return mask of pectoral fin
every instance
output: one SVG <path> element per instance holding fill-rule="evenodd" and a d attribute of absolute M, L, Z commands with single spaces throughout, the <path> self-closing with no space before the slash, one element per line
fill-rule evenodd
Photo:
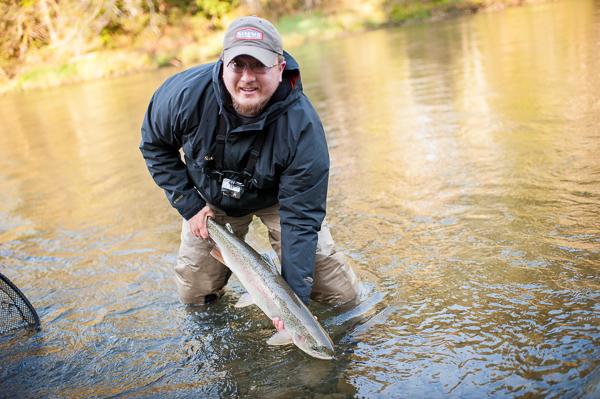
<path fill-rule="evenodd" d="M 236 308 L 240 308 L 252 305 L 255 303 L 249 293 L 244 293 L 240 298 L 236 304 L 233 306 Z"/>
<path fill-rule="evenodd" d="M 225 264 L 222 254 L 218 246 L 214 246 L 211 251 L 210 254 L 216 259 L 222 263 Z"/>
<path fill-rule="evenodd" d="M 290 334 L 286 329 L 282 329 L 272 336 L 267 342 L 268 345 L 279 346 L 283 345 L 292 344 L 292 338 Z"/>

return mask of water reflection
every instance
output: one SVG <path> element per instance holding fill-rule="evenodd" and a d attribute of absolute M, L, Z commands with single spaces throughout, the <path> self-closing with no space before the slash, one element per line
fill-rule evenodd
<path fill-rule="evenodd" d="M 342 397 L 426 396 L 595 397 L 600 391 L 600 314 L 599 221 L 600 165 L 595 153 L 599 145 L 600 77 L 597 72 L 600 37 L 600 9 L 597 2 L 586 0 L 547 3 L 456 19 L 366 33 L 289 49 L 302 66 L 305 90 L 324 121 L 332 158 L 327 217 L 339 248 L 353 260 L 366 288 L 358 302 L 341 307 L 311 306 L 336 344 L 336 360 L 330 363 L 308 358 L 294 347 L 273 348 L 264 344 L 275 330 L 257 308 L 233 309 L 241 288 L 234 278 L 225 298 L 211 307 L 187 308 L 178 303 L 171 272 L 179 239 L 179 218 L 151 180 L 138 150 L 140 123 L 151 94 L 175 69 L 48 90 L 0 96 L 0 264 L 3 272 L 24 291 L 40 313 L 44 330 L 36 335 L 1 337 L 0 391 L 27 397 L 73 396 L 248 397 L 320 397 L 332 393 Z M 263 230 L 254 223 L 248 240 L 261 251 L 269 250 Z M 21 371 L 33 376 L 26 388 L 16 377 Z"/>
<path fill-rule="evenodd" d="M 166 74 L 175 70 L 154 74 L 143 74 L 132 77 L 58 88 L 45 91 L 21 93 L 0 98 L 1 122 L 0 154 L 2 169 L 10 172 L 3 187 L 11 191 L 11 196 L 2 198 L 2 208 L 34 221 L 43 220 L 44 224 L 66 228 L 77 227 L 87 223 L 105 225 L 105 221 L 121 214 L 134 222 L 142 215 L 131 215 L 132 204 L 161 195 L 149 189 L 147 172 L 134 154 L 139 144 L 139 127 L 149 98 Z M 132 232 L 143 228 L 146 222 L 133 225 Z M 146 217 L 157 218 L 156 213 L 146 213 Z"/>
<path fill-rule="evenodd" d="M 384 286 L 395 288 L 391 295 L 400 306 L 399 318 L 387 328 L 384 350 L 365 349 L 363 357 L 357 352 L 352 375 L 361 392 L 392 394 L 401 388 L 419 394 L 438 392 L 465 397 L 474 395 L 467 387 L 472 383 L 494 394 L 515 394 L 526 391 L 544 395 L 557 389 L 581 396 L 581 386 L 574 382 L 598 368 L 597 355 L 598 239 L 597 232 L 598 160 L 591 154 L 597 147 L 598 97 L 588 89 L 600 85 L 589 46 L 597 50 L 598 12 L 590 1 L 575 11 L 572 3 L 547 4 L 520 10 L 373 33 L 345 40 L 341 45 L 368 50 L 363 58 L 350 51 L 335 51 L 329 43 L 315 44 L 321 54 L 334 54 L 330 63 L 321 65 L 313 77 L 321 82 L 310 87 L 318 101 L 319 113 L 325 116 L 334 150 L 334 174 L 329 208 L 337 216 L 330 220 L 346 251 Z M 576 47 L 563 37 L 580 39 L 586 43 Z M 416 381 L 440 381 L 420 388 Z"/>

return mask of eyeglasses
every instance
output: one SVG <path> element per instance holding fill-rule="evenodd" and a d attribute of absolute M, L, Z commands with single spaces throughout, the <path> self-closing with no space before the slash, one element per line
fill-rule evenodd
<path fill-rule="evenodd" d="M 254 73 L 259 74 L 265 74 L 272 68 L 281 64 L 277 64 L 270 66 L 266 66 L 262 63 L 258 63 L 250 65 L 232 60 L 227 66 L 229 69 L 235 73 L 242 73 L 247 69 L 245 68 L 250 68 Z"/>

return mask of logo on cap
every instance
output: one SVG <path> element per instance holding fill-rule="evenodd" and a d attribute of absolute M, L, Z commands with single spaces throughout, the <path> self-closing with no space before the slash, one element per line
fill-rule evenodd
<path fill-rule="evenodd" d="M 235 32 L 235 39 L 246 40 L 263 40 L 263 32 L 260 31 L 255 29 L 249 28 L 244 28 L 246 29 L 241 29 Z"/>

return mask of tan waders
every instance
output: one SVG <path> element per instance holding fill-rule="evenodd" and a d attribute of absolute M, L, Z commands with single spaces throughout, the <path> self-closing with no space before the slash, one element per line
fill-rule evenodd
<path fill-rule="evenodd" d="M 228 268 L 210 255 L 213 245 L 210 240 L 206 240 L 195 236 L 191 233 L 188 222 L 184 219 L 182 228 L 181 241 L 177 264 L 175 267 L 176 283 L 181 302 L 185 304 L 203 304 L 211 302 L 223 296 L 223 290 L 231 274 Z M 359 286 L 358 280 L 353 270 L 346 260 L 344 254 L 337 251 L 328 227 L 323 223 L 318 239 L 313 289 L 311 295 L 311 299 L 328 303 L 341 303 L 349 301 L 356 296 Z M 278 213 L 279 207 L 277 205 L 254 213 L 268 227 L 270 244 L 281 259 L 281 239 L 280 218 Z M 216 222 L 223 225 L 228 222 L 237 236 L 244 238 L 248 232 L 253 215 L 236 218 L 226 216 L 224 212 L 213 208 Z"/>

